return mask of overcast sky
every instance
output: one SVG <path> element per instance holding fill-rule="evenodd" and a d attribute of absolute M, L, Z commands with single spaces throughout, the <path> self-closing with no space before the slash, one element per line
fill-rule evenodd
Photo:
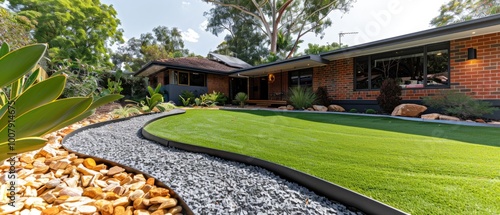
<path fill-rule="evenodd" d="M 358 0 L 346 15 L 334 10 L 330 15 L 333 21 L 333 25 L 325 31 L 325 37 L 321 39 L 312 33 L 305 36 L 300 51 L 307 47 L 307 43 L 325 44 L 339 41 L 339 32 L 357 32 L 359 33 L 342 37 L 342 43 L 351 46 L 419 31 L 432 28 L 429 24 L 430 20 L 439 14 L 439 7 L 449 0 L 422 0 L 418 1 L 408 0 Z M 152 28 L 162 25 L 170 28 L 175 27 L 179 28 L 183 33 L 186 48 L 195 53 L 204 56 L 210 51 L 214 50 L 223 41 L 224 35 L 217 37 L 205 31 L 206 18 L 202 15 L 212 7 L 201 0 L 145 0 L 135 1 L 113 0 L 101 0 L 106 4 L 112 4 L 116 10 L 121 21 L 121 27 L 124 31 L 125 39 L 139 37 L 141 33 L 152 32 Z"/>

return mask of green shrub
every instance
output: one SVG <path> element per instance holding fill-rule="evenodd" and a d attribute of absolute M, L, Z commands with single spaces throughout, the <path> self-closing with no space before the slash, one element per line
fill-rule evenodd
<path fill-rule="evenodd" d="M 36 44 L 23 47 L 11 52 L 5 42 L 0 49 L 0 82 L 0 162 L 15 154 L 38 149 L 44 146 L 47 140 L 40 137 L 84 119 L 94 113 L 95 108 L 124 97 L 120 95 L 108 95 L 97 99 L 93 96 L 58 99 L 64 90 L 67 78 L 61 74 L 45 79 L 43 69 L 39 67 L 38 63 L 43 56 L 47 48 L 47 44 Z"/>
<path fill-rule="evenodd" d="M 499 109 L 494 107 L 490 103 L 474 99 L 467 95 L 456 91 L 444 91 L 435 96 L 424 97 L 423 100 L 424 105 L 437 109 L 441 109 L 446 114 L 462 118 L 463 119 L 467 119 L 480 117 L 486 114 L 490 114 Z"/>
<path fill-rule="evenodd" d="M 366 108 L 365 113 L 370 114 L 375 114 L 378 112 L 376 110 L 372 109 L 367 109 Z"/>
<path fill-rule="evenodd" d="M 402 89 L 398 84 L 395 79 L 389 78 L 384 80 L 380 89 L 380 93 L 378 97 L 377 96 L 377 101 L 382 110 L 387 113 L 391 113 L 394 109 L 397 106 L 401 104 L 401 99 Z"/>
<path fill-rule="evenodd" d="M 315 93 L 311 90 L 311 88 L 302 87 L 298 86 L 300 87 L 294 87 L 290 88 L 290 94 L 289 99 L 292 105 L 293 106 L 297 109 L 306 109 L 310 107 L 314 104 L 317 99 L 317 97 Z"/>
<path fill-rule="evenodd" d="M 181 100 L 182 105 L 185 107 L 189 106 L 190 104 L 190 102 L 191 98 L 189 98 L 185 99 L 182 95 L 179 95 L 179 96 Z"/>
<path fill-rule="evenodd" d="M 223 93 L 214 91 L 212 93 L 208 94 L 207 93 L 202 95 L 200 95 L 200 105 L 203 106 L 209 106 L 224 105 L 227 99 L 227 98 Z"/>
<path fill-rule="evenodd" d="M 354 108 L 353 108 L 348 111 L 351 113 L 358 113 L 358 110 Z"/>
<path fill-rule="evenodd" d="M 201 99 L 199 98 L 195 98 L 194 102 L 196 106 L 200 106 L 201 104 Z"/>
<path fill-rule="evenodd" d="M 328 107 L 330 105 L 330 101 L 328 97 L 328 93 L 326 87 L 318 87 L 315 93 L 317 98 L 317 104 L 322 105 Z"/>
<path fill-rule="evenodd" d="M 235 97 L 235 99 L 238 103 L 241 106 L 239 107 L 244 107 L 245 104 L 248 99 L 248 95 L 246 93 L 242 92 L 238 92 Z"/>
<path fill-rule="evenodd" d="M 188 101 L 187 105 L 184 104 L 184 102 L 182 102 L 184 106 L 190 106 L 188 105 L 193 104 L 196 97 L 196 96 L 193 92 L 185 90 L 186 91 L 182 91 L 180 95 L 183 100 Z"/>

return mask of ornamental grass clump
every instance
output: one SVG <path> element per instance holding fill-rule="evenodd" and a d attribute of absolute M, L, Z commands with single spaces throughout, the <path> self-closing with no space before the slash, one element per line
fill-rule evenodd
<path fill-rule="evenodd" d="M 41 137 L 77 122 L 93 114 L 95 108 L 123 97 L 115 94 L 106 95 L 98 98 L 92 96 L 58 99 L 62 94 L 67 80 L 65 76 L 61 74 L 45 79 L 43 74 L 44 70 L 37 65 L 47 49 L 47 44 L 36 44 L 23 47 L 11 52 L 9 47 L 5 42 L 0 49 L 0 83 L 0 162 L 16 154 L 38 149 L 44 146 L 47 140 Z"/>
<path fill-rule="evenodd" d="M 312 105 L 316 102 L 317 98 L 316 94 L 313 92 L 311 88 L 297 86 L 299 87 L 294 87 L 290 88 L 290 93 L 289 100 L 294 108 L 297 109 L 306 109 L 312 107 Z"/>

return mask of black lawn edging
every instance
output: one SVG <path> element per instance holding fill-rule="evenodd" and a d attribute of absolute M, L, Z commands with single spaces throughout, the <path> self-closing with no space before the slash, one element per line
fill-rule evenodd
<path fill-rule="evenodd" d="M 409 215 L 407 213 L 383 203 L 348 189 L 324 180 L 288 167 L 253 157 L 230 152 L 173 141 L 156 136 L 148 132 L 144 129 L 148 124 L 166 117 L 185 113 L 185 110 L 176 109 L 176 111 L 171 111 L 172 113 L 146 122 L 141 130 L 141 133 L 145 139 L 151 140 L 168 147 L 172 147 L 191 152 L 202 153 L 228 160 L 242 163 L 263 168 L 272 172 L 290 181 L 294 182 L 330 199 L 336 201 L 345 205 L 353 207 L 367 214 L 394 215 Z"/>
<path fill-rule="evenodd" d="M 81 153 L 68 149 L 64 144 L 65 141 L 70 138 L 76 134 L 86 130 L 114 123 L 128 120 L 136 117 L 155 114 L 156 113 L 149 113 L 145 114 L 142 114 L 130 117 L 115 119 L 103 122 L 96 123 L 88 125 L 84 127 L 78 129 L 68 134 L 62 139 L 61 143 L 62 147 L 70 153 L 74 153 L 76 155 L 80 158 L 92 158 L 98 163 L 103 163 L 109 167 L 114 166 L 119 166 L 125 169 L 128 173 L 141 174 L 145 176 L 145 178 L 155 178 L 155 186 L 160 187 L 167 188 L 169 191 L 171 196 L 177 199 L 179 204 L 183 209 L 181 213 L 185 215 L 194 215 L 194 214 L 190 207 L 186 203 L 181 196 L 178 195 L 175 191 L 165 184 L 156 178 L 151 175 L 120 163 L 97 157 Z"/>

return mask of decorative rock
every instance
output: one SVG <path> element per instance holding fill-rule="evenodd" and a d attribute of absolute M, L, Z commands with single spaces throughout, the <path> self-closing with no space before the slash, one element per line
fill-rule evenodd
<path fill-rule="evenodd" d="M 168 209 L 173 207 L 177 205 L 178 201 L 177 200 L 173 198 L 169 198 L 169 199 L 162 203 L 158 209 Z"/>
<path fill-rule="evenodd" d="M 114 208 L 114 212 L 113 215 L 127 215 L 126 211 L 124 206 L 117 206 Z M 131 210 L 130 212 L 132 212 Z"/>
<path fill-rule="evenodd" d="M 131 190 L 135 190 L 140 189 L 146 184 L 145 181 L 145 180 L 143 181 L 139 181 L 133 184 L 129 187 Z"/>
<path fill-rule="evenodd" d="M 157 196 L 159 197 L 154 197 L 150 199 L 149 200 L 150 204 L 161 204 L 167 201 L 168 201 L 169 198 L 165 197 L 163 197 Z"/>
<path fill-rule="evenodd" d="M 153 178 L 148 178 L 146 182 L 146 184 L 153 185 L 154 185 L 155 181 L 155 179 Z"/>
<path fill-rule="evenodd" d="M 114 167 L 110 168 L 107 174 L 107 175 L 111 176 L 125 171 L 126 170 L 118 166 L 112 166 Z"/>
<path fill-rule="evenodd" d="M 133 176 L 133 180 L 136 181 L 146 181 L 145 176 L 144 178 L 143 174 L 135 174 L 137 175 Z"/>
<path fill-rule="evenodd" d="M 65 196 L 63 195 L 72 196 L 81 196 L 83 192 L 80 189 L 68 187 L 63 188 L 59 193 L 59 196 Z"/>
<path fill-rule="evenodd" d="M 85 189 L 82 195 L 85 196 L 95 199 L 98 199 L 102 198 L 103 194 L 102 189 L 99 187 L 89 187 Z"/>
<path fill-rule="evenodd" d="M 113 213 L 114 207 L 113 209 L 112 203 L 106 200 L 98 200 L 93 204 L 96 206 L 98 211 L 101 212 L 102 215 L 112 215 Z"/>
<path fill-rule="evenodd" d="M 53 207 L 51 207 L 46 209 L 42 211 L 42 215 L 55 215 L 59 213 L 60 211 L 59 207 L 55 206 Z"/>
<path fill-rule="evenodd" d="M 49 168 L 49 166 L 45 166 L 39 167 L 34 166 L 33 171 L 33 173 L 38 174 L 46 174 L 44 173 L 48 172 Z"/>
<path fill-rule="evenodd" d="M 79 179 L 77 178 L 79 177 L 71 177 L 73 178 L 68 178 L 64 180 L 65 182 L 68 186 L 69 187 L 77 187 Z"/>
<path fill-rule="evenodd" d="M 294 110 L 294 107 L 291 105 L 287 105 L 286 108 L 288 110 Z"/>
<path fill-rule="evenodd" d="M 134 201 L 138 198 L 142 197 L 144 194 L 145 193 L 141 190 L 136 190 L 129 195 L 129 199 L 132 201 Z"/>
<path fill-rule="evenodd" d="M 393 116 L 400 116 L 413 117 L 417 117 L 421 115 L 426 109 L 428 108 L 422 105 L 412 104 L 401 104 L 396 107 L 395 108 L 391 114 Z"/>
<path fill-rule="evenodd" d="M 482 119 L 476 119 L 475 122 L 480 123 L 487 123 Z"/>
<path fill-rule="evenodd" d="M 329 105 L 328 108 L 329 111 L 338 112 L 345 112 L 345 110 L 342 106 L 331 104 L 333 105 Z"/>
<path fill-rule="evenodd" d="M 51 193 L 46 193 L 40 196 L 40 197 L 44 199 L 47 203 L 51 204 L 57 199 L 56 196 Z"/>
<path fill-rule="evenodd" d="M 86 168 L 91 169 L 93 169 L 96 165 L 96 163 L 94 159 L 90 158 L 86 158 L 83 162 L 83 164 Z"/>
<path fill-rule="evenodd" d="M 167 213 L 174 214 L 180 213 L 182 212 L 182 208 L 181 206 L 177 206 L 175 207 L 174 207 L 168 210 Z"/>
<path fill-rule="evenodd" d="M 282 106 L 278 107 L 278 109 L 283 110 L 287 110 L 287 106 Z"/>
<path fill-rule="evenodd" d="M 166 211 L 162 210 L 157 210 L 152 213 L 150 214 L 153 215 L 164 215 Z M 148 211 L 151 211 L 149 208 Z"/>
<path fill-rule="evenodd" d="M 138 209 L 140 210 L 135 210 L 134 213 L 134 215 L 150 215 L 150 212 L 146 210 L 142 209 Z"/>
<path fill-rule="evenodd" d="M 89 186 L 91 179 L 92 181 L 93 176 L 87 175 L 82 175 L 81 178 L 82 185 L 83 187 L 87 187 Z"/>
<path fill-rule="evenodd" d="M 440 115 L 439 118 L 441 120 L 445 120 L 456 121 L 460 121 L 460 119 L 456 117 L 444 115 Z"/>
<path fill-rule="evenodd" d="M 328 110 L 328 108 L 322 105 L 313 105 L 313 109 L 317 111 L 323 112 L 327 112 Z"/>
<path fill-rule="evenodd" d="M 85 167 L 84 165 L 80 164 L 77 167 L 77 171 L 80 172 L 85 175 L 96 175 L 100 173 L 97 172 L 92 170 Z"/>
<path fill-rule="evenodd" d="M 142 198 L 137 198 L 133 203 L 133 207 L 136 209 L 146 209 L 147 207 L 143 202 L 144 199 Z"/>
<path fill-rule="evenodd" d="M 32 164 L 34 161 L 34 159 L 32 155 L 28 154 L 23 154 L 20 158 L 19 160 L 22 162 L 29 164 Z"/>
<path fill-rule="evenodd" d="M 115 193 L 110 191 L 111 192 L 106 192 L 104 195 L 104 199 L 107 200 L 115 200 L 120 198 L 120 196 Z"/>
<path fill-rule="evenodd" d="M 149 191 L 150 197 L 161 197 L 170 196 L 169 190 L 164 188 L 156 187 L 157 188 L 153 188 Z M 145 192 L 147 192 L 146 190 Z"/>
<path fill-rule="evenodd" d="M 127 197 L 122 197 L 118 199 L 117 198 L 114 202 L 113 200 L 113 205 L 114 207 L 121 206 L 125 206 L 129 205 L 129 202 Z"/>
<path fill-rule="evenodd" d="M 97 208 L 94 206 L 84 205 L 79 207 L 78 206 L 77 210 L 79 213 L 84 214 L 92 214 L 97 212 Z"/>
<path fill-rule="evenodd" d="M 430 114 L 425 114 L 421 115 L 421 118 L 424 119 L 431 120 L 435 120 L 439 119 L 440 115 L 441 114 L 436 113 L 432 113 Z"/>

